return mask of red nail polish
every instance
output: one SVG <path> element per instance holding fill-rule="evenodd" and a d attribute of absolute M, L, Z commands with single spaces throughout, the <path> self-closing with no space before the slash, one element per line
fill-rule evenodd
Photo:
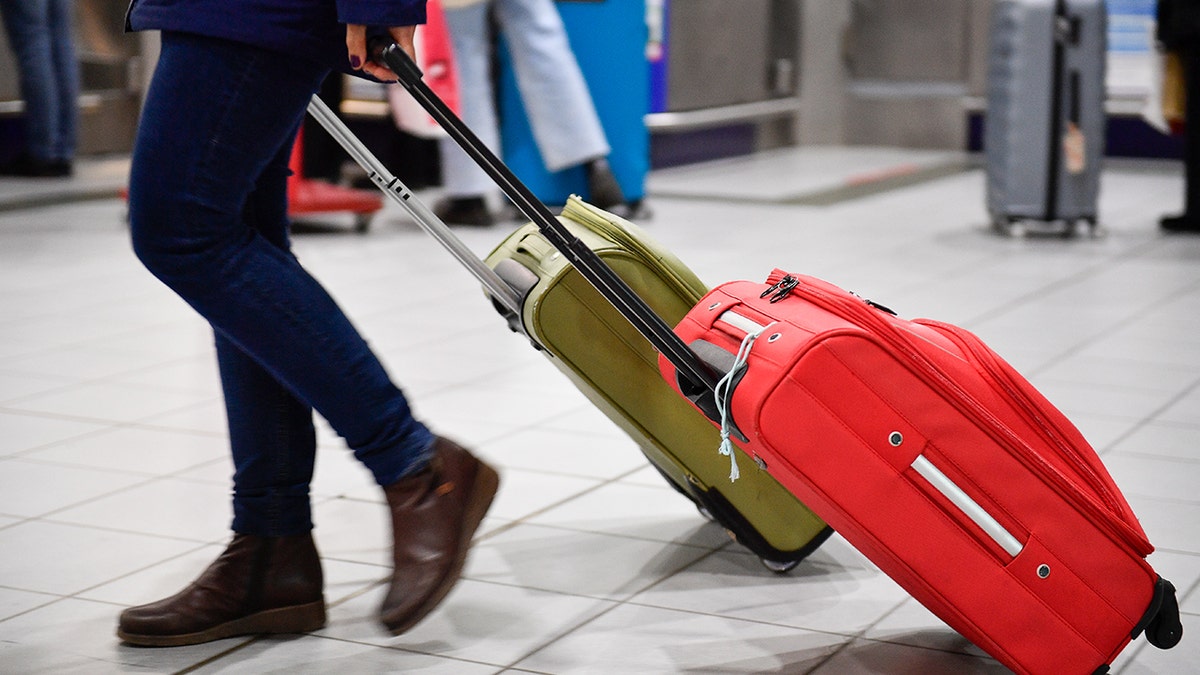
<path fill-rule="evenodd" d="M 355 55 L 351 55 L 349 60 L 351 66 L 355 69 L 359 69 L 362 64 L 359 56 Z"/>

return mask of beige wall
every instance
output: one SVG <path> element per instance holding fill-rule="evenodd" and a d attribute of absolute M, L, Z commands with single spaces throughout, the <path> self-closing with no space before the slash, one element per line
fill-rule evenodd
<path fill-rule="evenodd" d="M 19 98 L 16 68 L 8 42 L 6 32 L 0 30 L 0 104 L 13 101 Z"/>
<path fill-rule="evenodd" d="M 823 128 L 807 135 L 808 142 L 818 142 L 944 148 L 962 148 L 966 137 L 966 104 L 974 97 L 983 96 L 986 76 L 987 34 L 991 0 L 844 0 L 844 22 L 838 55 L 823 67 L 814 64 L 821 79 L 843 83 L 840 91 L 827 88 L 806 99 L 805 111 L 815 106 L 811 114 L 820 114 L 822 105 L 841 110 L 837 125 L 824 124 Z M 828 0 L 809 0 L 812 4 L 827 8 Z"/>

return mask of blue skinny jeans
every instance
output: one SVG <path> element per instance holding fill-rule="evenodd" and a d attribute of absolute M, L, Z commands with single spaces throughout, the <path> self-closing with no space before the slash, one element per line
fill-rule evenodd
<path fill-rule="evenodd" d="M 314 410 L 328 421 L 383 487 L 426 464 L 434 439 L 429 430 L 412 416 L 408 402 L 331 296 L 303 269 L 290 250 L 286 189 L 288 157 L 307 104 L 328 70 L 317 63 L 219 39 L 168 32 L 163 34 L 161 56 L 144 106 L 133 153 L 129 199 L 133 248 L 146 267 L 213 326 L 235 470 L 233 531 L 272 537 L 296 534 L 312 528 L 309 493 L 315 458 Z"/>

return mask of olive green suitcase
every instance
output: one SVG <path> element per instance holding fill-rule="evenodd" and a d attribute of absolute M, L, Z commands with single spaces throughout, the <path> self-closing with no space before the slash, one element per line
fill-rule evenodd
<path fill-rule="evenodd" d="M 763 470 L 744 471 L 736 482 L 729 479 L 730 461 L 719 454 L 720 432 L 665 382 L 658 370 L 658 354 L 650 342 L 563 257 L 532 222 L 517 229 L 484 260 L 523 298 L 519 318 L 497 305 L 513 325 L 549 354 L 552 361 L 590 400 L 631 437 L 672 486 L 694 501 L 701 512 L 719 523 L 774 571 L 786 571 L 818 547 L 833 531 Z M 675 325 L 709 290 L 686 266 L 635 225 L 571 196 L 558 219 L 580 240 L 593 250 L 668 324 Z"/>
<path fill-rule="evenodd" d="M 719 432 L 659 376 L 655 346 L 625 317 L 632 316 L 666 334 L 708 290 L 685 266 L 630 223 L 572 197 L 557 219 L 502 167 L 489 172 L 528 216 L 553 228 L 561 224 L 579 241 L 568 242 L 573 260 L 590 258 L 613 267 L 604 271 L 618 277 L 608 289 L 617 298 L 632 292 L 654 317 L 636 311 L 624 315 L 554 248 L 537 225 L 528 224 L 512 234 L 484 262 L 370 152 L 320 99 L 314 96 L 308 110 L 366 171 L 370 179 L 481 282 L 495 307 L 508 319 L 509 325 L 542 348 L 587 396 L 637 442 L 651 462 L 677 490 L 692 500 L 701 512 L 725 527 L 735 539 L 757 554 L 767 567 L 780 573 L 789 570 L 826 540 L 833 531 L 763 470 L 744 471 L 737 482 L 729 481 L 729 460 L 718 454 Z M 500 162 L 480 145 L 472 144 L 475 153 L 487 160 L 486 169 Z M 460 122 L 441 111 L 435 118 L 455 132 Z M 418 90 L 419 100 L 432 95 Z M 710 374 L 696 372 L 700 382 Z"/>

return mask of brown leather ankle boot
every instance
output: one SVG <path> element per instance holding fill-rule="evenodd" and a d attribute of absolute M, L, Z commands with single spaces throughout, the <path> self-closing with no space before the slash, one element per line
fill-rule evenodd
<path fill-rule="evenodd" d="M 173 646 L 197 644 L 240 635 L 274 633 L 297 633 L 313 631 L 324 626 L 326 618 L 323 596 L 323 578 L 319 557 L 310 533 L 284 537 L 262 537 L 237 533 L 223 554 L 214 561 L 196 581 L 174 596 L 152 603 L 127 609 L 120 616 L 117 634 L 124 642 L 145 646 Z"/>
<path fill-rule="evenodd" d="M 496 471 L 453 442 L 438 437 L 434 455 L 427 469 L 384 488 L 392 518 L 394 550 L 394 570 L 380 613 L 381 620 L 392 633 L 397 635 L 411 628 L 438 605 L 458 579 L 474 534 L 497 492 L 499 479 Z"/>

